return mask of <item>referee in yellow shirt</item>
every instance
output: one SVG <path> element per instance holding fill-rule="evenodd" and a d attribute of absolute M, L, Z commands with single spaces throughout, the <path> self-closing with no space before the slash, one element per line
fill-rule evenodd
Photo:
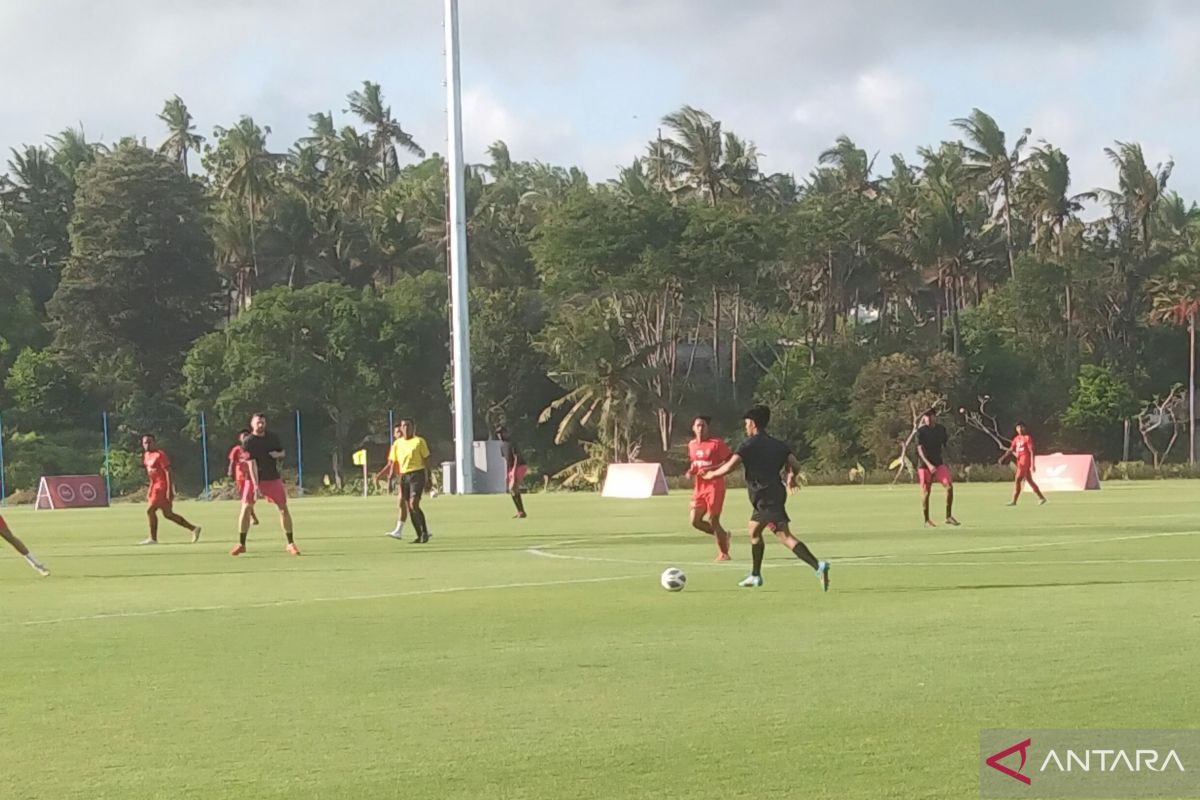
<path fill-rule="evenodd" d="M 395 438 L 390 450 L 387 464 L 376 477 L 383 477 L 385 473 L 389 480 L 399 474 L 398 511 L 398 520 L 395 528 L 386 535 L 401 540 L 406 521 L 411 516 L 416 533 L 413 543 L 424 543 L 429 541 L 430 535 L 424 513 L 420 506 L 422 496 L 430 484 L 429 465 L 431 457 L 429 447 L 423 438 L 416 435 L 414 422 L 407 418 L 401 420 L 394 430 Z"/>

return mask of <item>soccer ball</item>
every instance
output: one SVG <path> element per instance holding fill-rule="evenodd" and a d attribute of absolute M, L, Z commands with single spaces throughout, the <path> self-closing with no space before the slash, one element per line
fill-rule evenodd
<path fill-rule="evenodd" d="M 672 567 L 665 570 L 662 574 L 660 580 L 662 587 L 668 591 L 673 592 L 681 591 L 685 587 L 687 579 L 685 574 L 682 570 Z"/>

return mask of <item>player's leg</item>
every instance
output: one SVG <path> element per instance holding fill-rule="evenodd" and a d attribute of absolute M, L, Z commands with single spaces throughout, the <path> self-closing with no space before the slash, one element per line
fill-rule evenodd
<path fill-rule="evenodd" d="M 142 545 L 150 545 L 157 544 L 158 530 L 158 503 L 152 497 L 146 509 L 149 535 L 147 539 L 141 542 Z"/>
<path fill-rule="evenodd" d="M 1016 506 L 1018 503 L 1019 497 L 1021 493 L 1023 480 L 1023 474 L 1018 466 L 1014 482 L 1012 498 L 1008 506 Z"/>
<path fill-rule="evenodd" d="M 426 516 L 421 506 L 422 496 L 425 488 L 423 472 L 410 475 L 409 504 L 409 512 L 418 535 L 416 542 L 421 543 L 427 542 L 430 537 L 427 525 Z"/>
<path fill-rule="evenodd" d="M 523 502 L 522 494 L 518 483 L 513 483 L 510 490 L 510 494 L 517 513 L 517 518 L 523 519 L 527 517 Z"/>
<path fill-rule="evenodd" d="M 927 527 L 936 527 L 930 518 L 930 503 L 932 487 L 931 483 L 926 481 L 922 478 L 921 488 L 922 494 L 922 507 L 924 523 Z"/>
<path fill-rule="evenodd" d="M 289 507 L 286 501 L 279 506 L 279 511 L 281 526 L 287 541 L 287 551 L 295 556 L 301 554 L 294 542 L 294 534 L 293 519 Z"/>
<path fill-rule="evenodd" d="M 1031 489 L 1039 499 L 1039 504 L 1045 504 L 1046 499 L 1033 477 L 1032 471 L 1028 471 L 1025 476 L 1025 480 Z"/>
<path fill-rule="evenodd" d="M 200 529 L 199 526 L 195 526 L 180 515 L 174 512 L 173 505 L 162 509 L 162 514 L 164 518 L 183 528 L 187 529 L 193 533 L 193 542 L 197 540 Z"/>
<path fill-rule="evenodd" d="M 693 505 L 690 509 L 690 516 L 689 521 L 692 527 L 697 530 L 710 536 L 714 535 L 714 530 L 711 524 L 705 519 L 706 507 L 696 505 L 694 500 Z"/>
<path fill-rule="evenodd" d="M 403 531 L 408 518 L 408 495 L 405 481 L 402 476 L 397 482 L 397 520 L 395 526 L 386 535 L 395 539 L 402 539 Z"/>
<path fill-rule="evenodd" d="M 718 552 L 717 561 L 725 561 L 730 560 L 730 549 L 731 537 L 729 531 L 725 529 L 721 523 L 721 512 L 719 508 L 714 511 L 710 510 L 709 523 L 713 531 L 716 541 Z"/>
<path fill-rule="evenodd" d="M 748 527 L 751 544 L 752 566 L 751 574 L 740 582 L 738 586 L 749 588 L 763 586 L 763 581 L 761 576 L 762 564 L 765 552 L 765 542 L 763 536 L 763 532 L 767 526 L 766 522 L 757 521 L 752 518 Z"/>
<path fill-rule="evenodd" d="M 236 556 L 246 552 L 247 537 L 251 523 L 251 519 L 255 517 L 255 510 L 256 494 L 252 482 L 247 480 L 242 486 L 241 499 L 241 504 L 238 517 L 238 523 L 239 543 L 231 550 L 231 555 Z"/>
<path fill-rule="evenodd" d="M 44 576 L 48 576 L 50 574 L 48 569 L 31 553 L 27 547 L 10 529 L 4 519 L 0 516 L 0 537 L 16 550 L 34 569 Z"/>
<path fill-rule="evenodd" d="M 954 487 L 950 474 L 949 468 L 943 465 L 939 470 L 939 478 L 946 491 L 946 516 L 945 521 L 947 525 L 957 526 L 960 524 L 953 515 Z"/>
<path fill-rule="evenodd" d="M 790 532 L 789 522 L 779 522 L 774 527 L 774 531 L 779 542 L 806 564 L 814 569 L 817 576 L 822 582 L 823 589 L 827 591 L 829 587 L 829 578 L 830 566 L 828 562 L 818 560 L 807 546 Z"/>

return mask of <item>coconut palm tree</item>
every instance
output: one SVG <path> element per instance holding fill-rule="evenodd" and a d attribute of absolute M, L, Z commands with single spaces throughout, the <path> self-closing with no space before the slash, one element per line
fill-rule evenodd
<path fill-rule="evenodd" d="M 956 119 L 951 123 L 965 135 L 967 142 L 962 144 L 964 155 L 964 165 L 969 173 L 988 194 L 993 210 L 1001 215 L 1004 223 L 1007 258 L 1010 274 L 1015 275 L 1014 248 L 1011 213 L 1014 186 L 1023 162 L 1021 153 L 1031 132 L 1027 127 L 1010 150 L 1007 146 L 1006 135 L 993 118 L 978 108 L 974 108 L 968 117 Z"/>
<path fill-rule="evenodd" d="M 673 131 L 673 137 L 662 140 L 662 151 L 668 160 L 667 173 L 677 176 L 679 182 L 672 188 L 681 194 L 700 196 L 713 206 L 717 205 L 722 183 L 722 166 L 723 142 L 721 124 L 705 112 L 685 105 L 679 110 L 665 116 L 662 123 Z"/>
<path fill-rule="evenodd" d="M 1107 201 L 1112 209 L 1114 218 L 1123 225 L 1140 244 L 1143 256 L 1149 253 L 1153 235 L 1153 221 L 1175 163 L 1169 160 L 1149 168 L 1141 144 L 1117 141 L 1114 148 L 1105 148 L 1105 153 L 1118 171 L 1118 186 L 1117 190 L 1103 189 L 1098 190 L 1099 196 Z"/>
<path fill-rule="evenodd" d="M 227 129 L 218 127 L 213 130 L 218 141 L 218 185 L 221 196 L 243 203 L 247 214 L 250 245 L 250 269 L 255 277 L 259 272 L 257 245 L 257 221 L 265 199 L 275 187 L 278 168 L 284 157 L 267 151 L 266 140 L 271 131 L 270 127 L 257 125 L 251 116 L 243 116 L 234 127 Z M 250 276 L 242 275 L 238 282 L 239 308 L 248 308 L 251 301 L 252 291 Z"/>
<path fill-rule="evenodd" d="M 1070 193 L 1070 172 L 1068 156 L 1057 148 L 1044 144 L 1033 151 L 1016 191 L 1017 200 L 1034 226 L 1033 242 L 1035 247 L 1052 253 L 1059 266 L 1067 271 L 1064 290 L 1067 341 L 1072 339 L 1073 308 L 1072 280 L 1065 254 L 1068 224 L 1084 207 L 1083 202 L 1096 199 L 1096 192 Z"/>
<path fill-rule="evenodd" d="M 349 112 L 353 113 L 370 128 L 369 137 L 380 167 L 382 181 L 386 183 L 400 170 L 396 144 L 418 157 L 425 158 L 425 151 L 415 141 L 412 136 L 403 130 L 400 124 L 392 115 L 392 108 L 384 105 L 380 84 L 364 81 L 362 90 L 348 94 Z"/>
<path fill-rule="evenodd" d="M 160 146 L 158 151 L 177 162 L 184 173 L 188 174 L 188 152 L 192 150 L 199 151 L 204 140 L 203 136 L 196 134 L 192 116 L 184 102 L 178 95 L 174 95 L 171 99 L 167 100 L 157 117 L 167 125 L 168 137 Z"/>

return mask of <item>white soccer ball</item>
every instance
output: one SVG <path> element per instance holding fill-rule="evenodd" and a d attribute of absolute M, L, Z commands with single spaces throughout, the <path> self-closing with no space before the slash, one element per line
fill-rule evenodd
<path fill-rule="evenodd" d="M 668 591 L 673 592 L 681 591 L 686 586 L 687 577 L 683 571 L 674 567 L 672 567 L 665 570 L 662 574 L 660 580 L 662 587 Z"/>

